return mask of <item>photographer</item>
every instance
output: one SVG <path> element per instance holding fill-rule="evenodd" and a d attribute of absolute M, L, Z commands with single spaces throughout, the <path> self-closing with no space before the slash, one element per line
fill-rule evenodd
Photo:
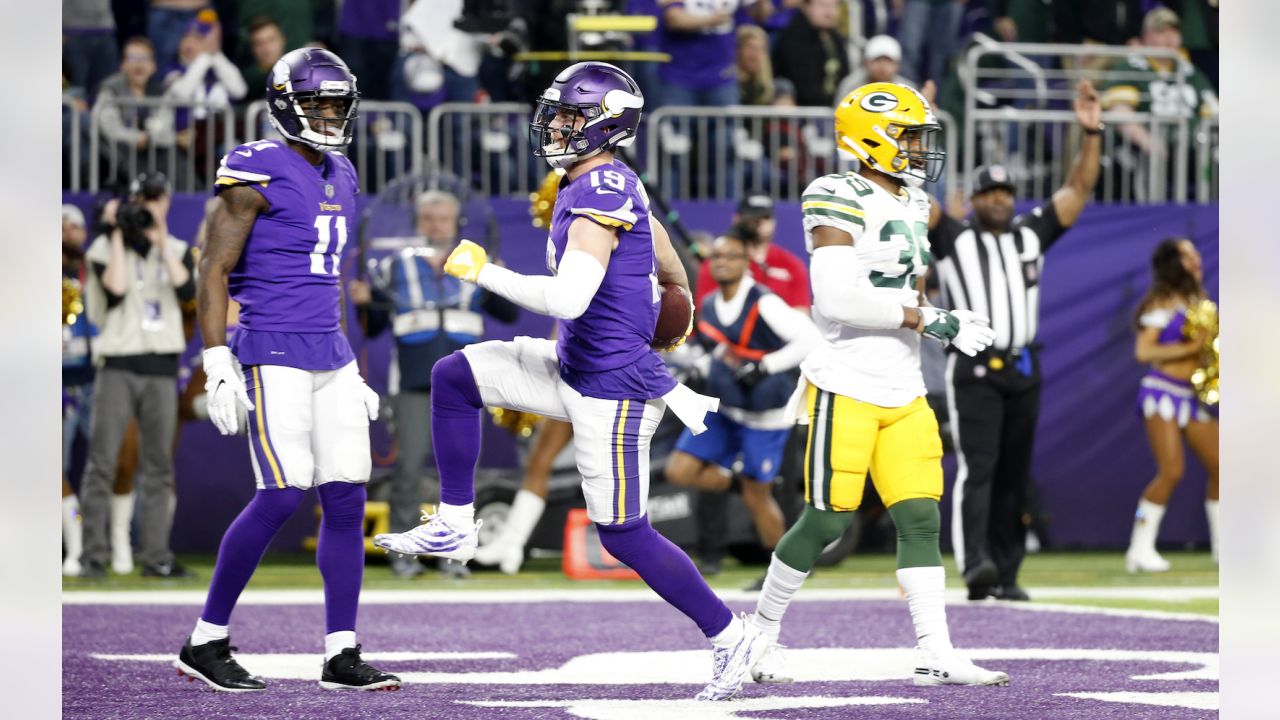
<path fill-rule="evenodd" d="M 188 572 L 174 561 L 169 545 L 173 494 L 172 442 L 177 420 L 177 379 L 179 356 L 185 345 L 180 304 L 194 297 L 193 253 L 186 243 L 169 235 L 166 220 L 170 202 L 168 180 L 160 173 L 144 173 L 135 180 L 125 201 L 112 200 L 104 207 L 99 236 L 86 253 L 89 268 L 86 294 L 88 317 L 100 330 L 92 351 L 98 370 L 93 403 L 89 456 L 81 491 L 84 545 L 81 561 L 83 578 L 103 577 L 110 552 L 107 529 L 112 484 L 122 439 L 131 421 L 136 418 L 140 432 L 140 471 L 137 485 L 139 530 L 137 561 L 141 563 L 143 577 L 191 577 Z"/>

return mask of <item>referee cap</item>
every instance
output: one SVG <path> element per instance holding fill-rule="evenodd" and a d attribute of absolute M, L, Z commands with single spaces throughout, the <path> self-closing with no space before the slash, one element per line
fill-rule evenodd
<path fill-rule="evenodd" d="M 978 168 L 973 193 L 974 195 L 998 188 L 1003 188 L 1016 194 L 1011 175 L 1007 168 L 1001 165 L 990 165 Z"/>

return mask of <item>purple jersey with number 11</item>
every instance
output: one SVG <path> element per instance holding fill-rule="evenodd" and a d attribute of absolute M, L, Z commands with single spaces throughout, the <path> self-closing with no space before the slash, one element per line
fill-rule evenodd
<path fill-rule="evenodd" d="M 567 247 L 569 226 L 581 217 L 616 231 L 617 239 L 603 280 L 585 313 L 576 319 L 559 321 L 557 349 L 562 379 L 585 396 L 608 399 L 655 399 L 674 389 L 675 383 L 658 354 L 650 347 L 657 318 L 659 300 L 656 259 L 650 227 L 647 201 L 636 174 L 622 162 L 613 160 L 561 186 L 553 212 L 547 250 L 549 268 L 554 273 Z"/>
<path fill-rule="evenodd" d="M 240 304 L 240 331 L 232 348 L 243 365 L 281 365 L 315 371 L 335 370 L 355 359 L 340 324 L 340 263 L 349 232 L 354 232 L 357 177 L 349 159 L 337 152 L 324 153 L 321 165 L 313 165 L 283 142 L 261 141 L 241 145 L 226 156 L 218 170 L 215 191 L 243 184 L 262 194 L 269 206 L 255 221 L 240 258 L 229 278 L 230 296 Z"/>

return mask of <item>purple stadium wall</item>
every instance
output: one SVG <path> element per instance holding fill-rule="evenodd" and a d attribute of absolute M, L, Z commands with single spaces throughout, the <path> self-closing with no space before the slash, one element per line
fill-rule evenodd
<path fill-rule="evenodd" d="M 1211 297 L 1218 297 L 1218 206 L 1156 206 L 1090 207 L 1048 255 L 1042 289 L 1040 334 L 1045 381 L 1033 472 L 1041 492 L 1041 505 L 1051 517 L 1052 542 L 1065 547 L 1124 548 L 1137 496 L 1155 471 L 1135 403 L 1137 384 L 1144 370 L 1132 358 L 1131 316 L 1149 280 L 1148 259 L 1155 244 L 1168 235 L 1191 236 L 1204 256 L 1205 278 Z M 248 457 L 239 438 L 222 438 L 205 422 L 184 427 L 176 458 L 179 499 L 173 545 L 180 551 L 212 552 L 225 527 L 252 494 Z M 514 270 L 530 273 L 543 271 L 546 234 L 530 226 L 527 202 L 498 200 L 491 205 L 503 234 L 502 258 Z M 1190 458 L 1186 480 L 1173 498 L 1162 529 L 1162 542 L 1203 542 L 1208 538 L 1202 503 L 1205 472 Z M 733 210 L 732 202 L 678 203 L 686 227 L 716 232 L 726 228 Z M 370 343 L 357 336 L 352 342 L 374 388 L 386 389 L 389 341 L 385 336 Z M 189 195 L 174 199 L 170 222 L 172 233 L 187 240 L 193 237 L 202 213 L 203 196 Z M 506 434 L 486 424 L 484 466 L 511 467 L 516 463 L 513 444 Z M 798 203 L 778 203 L 779 244 L 802 254 Z M 525 313 L 514 326 L 491 325 L 492 337 L 538 336 L 550 331 L 550 320 Z M 296 547 L 297 538 L 315 526 L 311 516 L 299 513 L 275 547 Z M 383 427 L 375 428 L 374 461 L 386 465 L 393 449 Z M 64 198 L 90 212 L 92 197 L 69 193 Z M 948 484 L 954 479 L 954 462 L 947 458 Z M 944 497 L 944 525 L 949 522 L 949 508 Z"/>

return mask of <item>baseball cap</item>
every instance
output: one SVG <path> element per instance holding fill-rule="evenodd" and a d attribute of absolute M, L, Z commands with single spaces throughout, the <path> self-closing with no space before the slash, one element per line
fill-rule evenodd
<path fill-rule="evenodd" d="M 1144 17 L 1142 27 L 1143 32 L 1157 32 L 1171 27 L 1180 29 L 1181 23 L 1177 14 L 1173 10 L 1162 6 L 1151 9 Z"/>
<path fill-rule="evenodd" d="M 873 60 L 884 56 L 897 62 L 901 62 L 901 46 L 895 38 L 884 34 L 871 37 L 866 44 L 863 55 L 865 60 Z"/>
<path fill-rule="evenodd" d="M 81 227 L 85 227 L 85 218 L 83 212 L 77 206 L 69 204 L 63 204 L 61 212 L 62 222 L 68 222 Z"/>
<path fill-rule="evenodd" d="M 1007 189 L 1011 193 L 1016 192 L 1009 172 L 1002 164 L 978 167 L 976 180 L 972 194 L 978 194 L 992 189 L 1001 188 Z"/>
<path fill-rule="evenodd" d="M 184 34 L 195 32 L 203 36 L 209 34 L 219 22 L 219 18 L 216 11 L 211 8 L 206 8 L 201 10 L 193 17 L 189 21 L 184 28 Z"/>
<path fill-rule="evenodd" d="M 744 197 L 739 203 L 737 209 L 738 214 L 745 217 L 749 216 L 756 217 L 774 217 L 774 201 L 770 196 L 762 194 L 754 194 Z"/>

